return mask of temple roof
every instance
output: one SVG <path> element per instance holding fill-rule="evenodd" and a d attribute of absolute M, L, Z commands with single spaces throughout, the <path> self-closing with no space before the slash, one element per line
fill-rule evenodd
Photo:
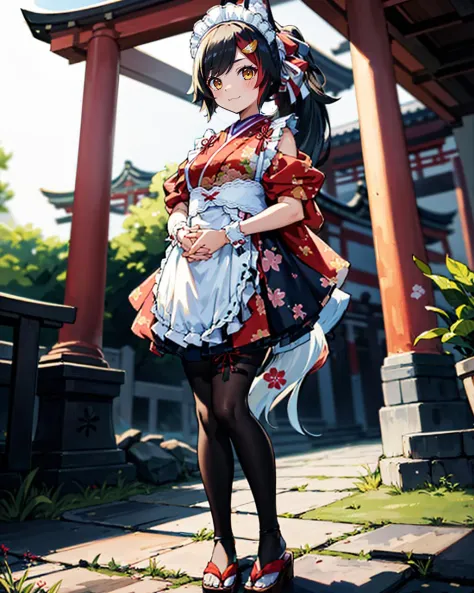
<path fill-rule="evenodd" d="M 167 3 L 169 0 L 119 0 L 121 1 L 74 11 L 53 13 L 37 13 L 22 9 L 23 14 L 34 37 L 47 43 L 51 42 L 51 34 L 82 26 L 90 26 L 96 23 L 113 20 L 119 17 L 125 17 L 140 10 Z M 332 57 L 310 44 L 312 55 L 326 77 L 326 92 L 337 94 L 353 86 L 352 70 L 337 61 Z M 272 4 L 277 5 L 282 0 L 274 0 Z"/>
<path fill-rule="evenodd" d="M 404 127 L 411 127 L 425 122 L 439 120 L 438 115 L 426 107 L 416 99 L 415 100 L 405 103 L 400 106 Z M 359 121 L 356 120 L 351 122 L 332 128 L 331 133 L 331 143 L 332 147 L 336 147 L 360 142 L 360 136 Z M 450 126 L 446 125 L 446 136 L 452 133 Z"/>
<path fill-rule="evenodd" d="M 124 164 L 124 167 L 120 174 L 111 181 L 111 194 L 120 193 L 127 193 L 130 189 L 135 190 L 142 188 L 148 190 L 151 180 L 155 173 L 144 171 L 135 167 L 131 161 L 127 160 Z M 66 208 L 72 205 L 74 197 L 74 191 L 60 192 L 56 192 L 40 188 L 40 192 L 48 199 L 48 201 L 57 208 Z M 127 184 L 126 182 L 132 182 Z"/>
<path fill-rule="evenodd" d="M 358 186 L 353 198 L 348 203 L 343 203 L 337 199 L 325 194 L 320 193 L 318 197 L 318 204 L 322 207 L 341 215 L 346 219 L 370 228 L 371 226 L 369 205 L 367 188 L 363 182 L 359 181 Z M 424 228 L 443 231 L 450 234 L 454 231 L 450 227 L 458 211 L 442 213 L 432 211 L 418 206 L 418 211 L 421 223 Z"/>

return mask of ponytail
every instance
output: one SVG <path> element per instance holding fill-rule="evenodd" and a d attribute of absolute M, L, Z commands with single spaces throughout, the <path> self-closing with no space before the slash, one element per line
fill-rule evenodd
<path fill-rule="evenodd" d="M 325 76 L 315 62 L 310 48 L 304 59 L 309 63 L 304 78 L 310 93 L 304 98 L 299 94 L 295 103 L 291 103 L 288 91 L 279 92 L 275 99 L 278 106 L 279 115 L 284 116 L 294 113 L 298 118 L 298 132 L 295 136 L 296 146 L 311 158 L 313 166 L 317 167 L 325 163 L 330 155 L 331 129 L 326 105 L 336 102 L 338 99 L 325 94 L 324 89 L 326 82 Z M 283 32 L 297 42 L 306 43 L 299 29 L 294 26 L 281 27 L 276 25 L 277 32 Z"/>

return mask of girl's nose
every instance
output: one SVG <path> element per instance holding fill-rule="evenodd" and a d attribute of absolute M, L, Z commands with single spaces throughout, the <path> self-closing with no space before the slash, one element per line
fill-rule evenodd
<path fill-rule="evenodd" d="M 227 91 L 231 89 L 232 87 L 232 86 L 229 82 L 225 87 L 225 91 Z"/>

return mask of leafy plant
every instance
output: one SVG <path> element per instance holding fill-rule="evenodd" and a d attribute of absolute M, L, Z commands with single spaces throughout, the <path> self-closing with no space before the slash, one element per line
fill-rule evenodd
<path fill-rule="evenodd" d="M 425 560 L 420 559 L 415 561 L 413 558 L 413 552 L 408 552 L 406 555 L 406 563 L 414 568 L 418 576 L 425 577 L 429 575 L 432 569 L 432 559 L 431 557 Z"/>
<path fill-rule="evenodd" d="M 304 555 L 311 553 L 312 549 L 313 549 L 311 545 L 307 544 L 303 545 L 298 548 L 294 548 L 292 549 L 295 560 L 296 559 Z"/>
<path fill-rule="evenodd" d="M 44 508 L 44 505 L 52 505 L 51 499 L 43 494 L 39 494 L 37 489 L 33 487 L 33 482 L 38 470 L 37 468 L 28 474 L 21 484 L 17 491 L 12 492 L 4 490 L 0 499 L 0 521 L 24 521 L 33 517 L 38 510 Z"/>
<path fill-rule="evenodd" d="M 453 477 L 453 474 L 447 474 L 449 475 L 440 477 L 438 485 L 430 482 L 425 482 L 424 487 L 418 491 L 421 494 L 427 494 L 431 496 L 435 496 L 440 497 L 444 496 L 448 492 L 453 492 L 461 490 L 459 483 L 454 483 L 449 480 Z"/>
<path fill-rule="evenodd" d="M 213 539 L 215 535 L 213 530 L 208 530 L 207 528 L 203 528 L 194 534 L 192 540 L 195 541 L 206 541 L 211 540 Z"/>
<path fill-rule="evenodd" d="M 166 579 L 171 578 L 181 578 L 189 576 L 183 571 L 179 570 L 169 570 L 164 567 L 156 563 L 156 558 L 149 558 L 149 566 L 140 573 L 144 576 L 149 576 L 153 578 L 157 577 Z"/>
<path fill-rule="evenodd" d="M 403 491 L 401 487 L 397 485 L 392 485 L 388 491 L 388 494 L 391 496 L 403 495 Z"/>
<path fill-rule="evenodd" d="M 353 503 L 353 504 L 350 505 L 345 507 L 345 509 L 352 510 L 358 510 L 362 507 L 360 506 L 362 505 Z"/>
<path fill-rule="evenodd" d="M 463 522 L 463 524 L 470 527 L 474 527 L 474 516 L 470 515 L 469 514 Z"/>
<path fill-rule="evenodd" d="M 27 569 L 19 579 L 14 578 L 10 567 L 6 558 L 2 562 L 0 578 L 0 585 L 6 593 L 57 593 L 61 586 L 62 580 L 54 584 L 46 590 L 46 583 L 41 581 L 26 584 L 28 578 L 29 568 Z"/>
<path fill-rule="evenodd" d="M 445 519 L 444 518 L 440 516 L 435 516 L 437 517 L 423 517 L 427 522 L 429 524 L 435 526 L 443 525 L 445 523 Z"/>
<path fill-rule="evenodd" d="M 302 492 L 306 491 L 307 488 L 309 484 L 307 483 L 299 486 L 295 486 L 291 488 L 290 487 L 290 491 L 295 491 Z"/>
<path fill-rule="evenodd" d="M 366 475 L 362 475 L 356 479 L 355 484 L 358 490 L 362 492 L 366 492 L 372 490 L 376 490 L 382 485 L 382 481 L 379 464 L 373 472 L 367 464 L 363 466 L 367 473 Z"/>
<path fill-rule="evenodd" d="M 463 263 L 453 259 L 446 255 L 446 266 L 452 278 L 433 273 L 430 266 L 415 256 L 413 258 L 415 263 L 422 273 L 434 283 L 440 290 L 449 307 L 447 310 L 438 307 L 426 306 L 427 310 L 435 312 L 444 322 L 447 327 L 437 327 L 423 332 L 415 338 L 414 345 L 423 339 L 441 338 L 442 344 L 450 344 L 464 357 L 474 356 L 474 272 Z"/>

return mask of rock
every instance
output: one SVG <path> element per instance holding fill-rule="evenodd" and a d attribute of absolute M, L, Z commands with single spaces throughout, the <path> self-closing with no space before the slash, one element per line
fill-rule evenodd
<path fill-rule="evenodd" d="M 126 451 L 134 444 L 140 442 L 142 434 L 142 432 L 136 429 L 131 428 L 119 435 L 115 435 L 116 439 L 116 443 L 119 448 Z"/>
<path fill-rule="evenodd" d="M 127 459 L 136 465 L 138 477 L 147 482 L 155 484 L 159 484 L 171 481 L 176 480 L 182 469 L 176 459 L 166 451 L 155 444 L 151 442 L 140 442 L 131 446 L 127 453 Z"/>
<path fill-rule="evenodd" d="M 160 434 L 148 434 L 141 439 L 141 442 L 150 442 L 154 444 L 159 446 L 164 440 L 164 436 Z"/>
<path fill-rule="evenodd" d="M 198 471 L 198 466 L 197 451 L 188 444 L 176 439 L 171 439 L 161 443 L 160 447 L 165 450 L 176 458 L 184 469 L 186 469 L 191 472 Z"/>

